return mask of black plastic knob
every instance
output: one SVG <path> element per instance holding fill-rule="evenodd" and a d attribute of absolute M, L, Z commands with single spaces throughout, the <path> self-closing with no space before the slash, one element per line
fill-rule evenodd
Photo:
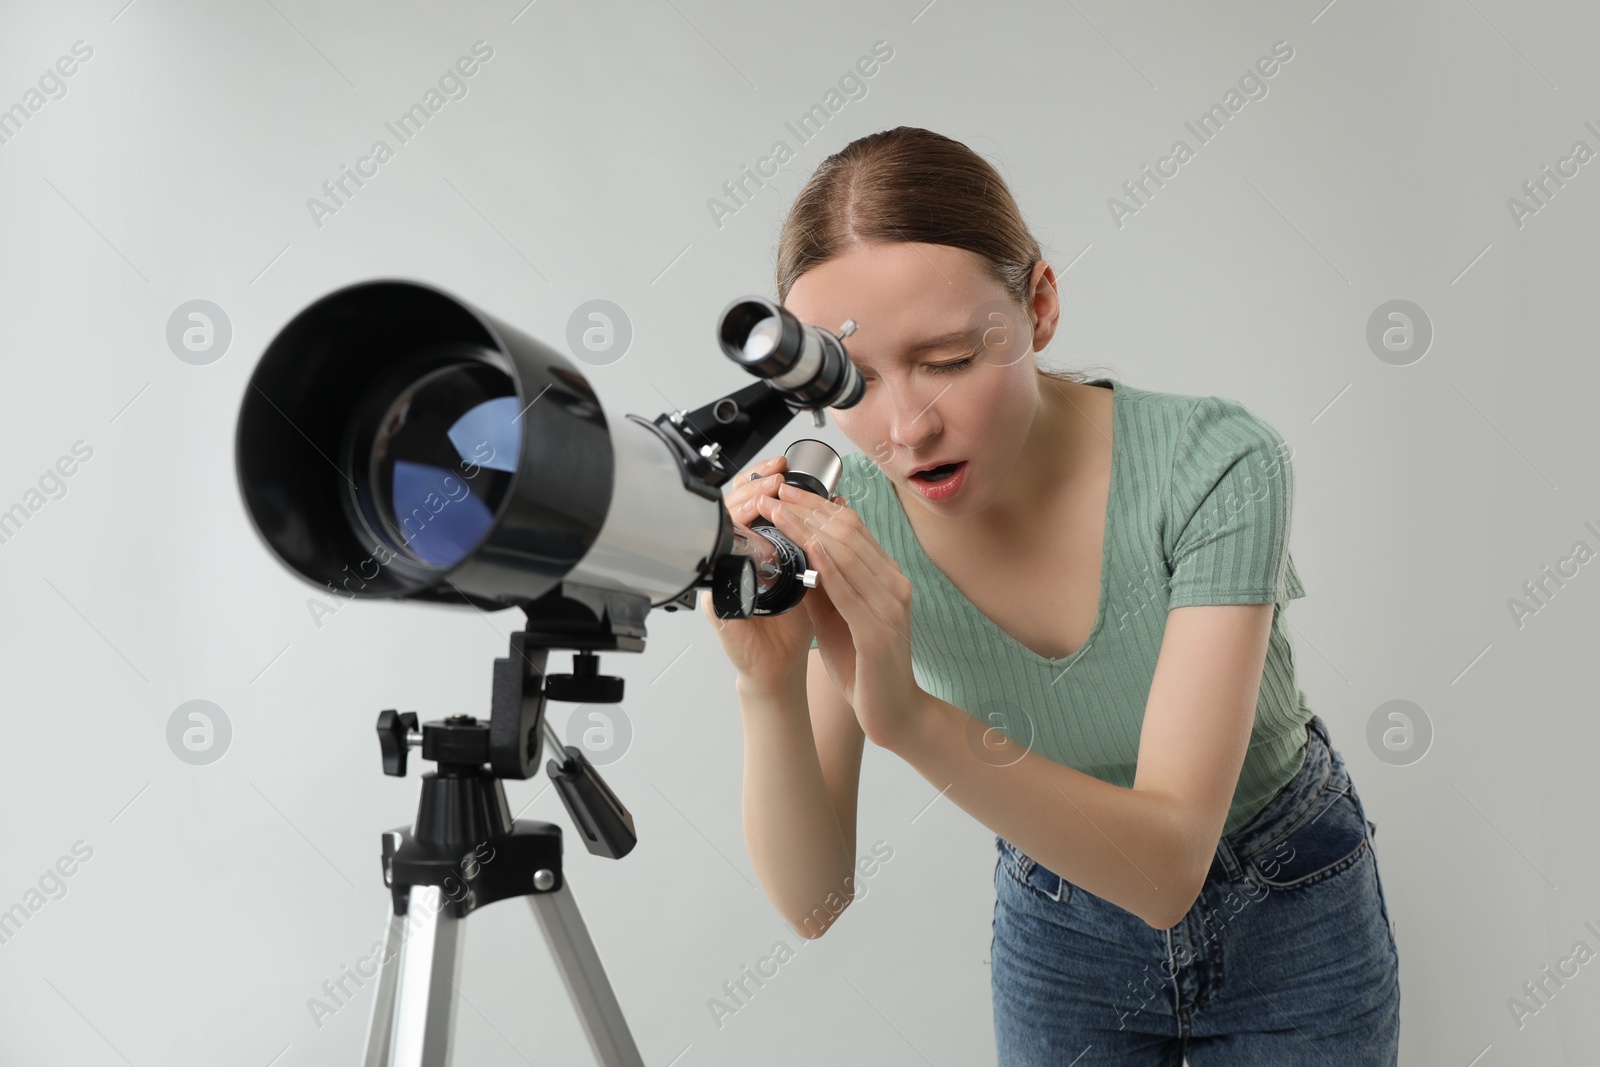
<path fill-rule="evenodd" d="M 418 716 L 415 712 L 399 713 L 393 709 L 381 711 L 378 718 L 377 727 L 382 753 L 384 774 L 405 777 L 410 734 L 418 729 Z"/>
<path fill-rule="evenodd" d="M 572 674 L 547 674 L 545 680 L 544 693 L 548 699 L 565 702 L 614 704 L 621 702 L 623 695 L 623 678 L 598 674 L 599 657 L 591 652 L 579 652 L 574 655 Z"/>

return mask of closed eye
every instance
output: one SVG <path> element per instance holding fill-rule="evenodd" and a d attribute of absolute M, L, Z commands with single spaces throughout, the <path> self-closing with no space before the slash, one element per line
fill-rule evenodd
<path fill-rule="evenodd" d="M 958 360 L 942 364 L 924 364 L 927 369 L 937 374 L 946 374 L 960 371 L 970 366 L 977 361 L 975 355 Z M 863 377 L 863 382 L 870 383 L 871 379 Z"/>
<path fill-rule="evenodd" d="M 936 373 L 951 373 L 966 368 L 976 361 L 973 357 L 968 357 L 961 360 L 942 364 L 930 364 L 928 368 Z"/>

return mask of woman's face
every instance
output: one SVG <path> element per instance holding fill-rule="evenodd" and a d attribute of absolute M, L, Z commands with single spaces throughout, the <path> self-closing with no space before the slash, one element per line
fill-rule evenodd
<path fill-rule="evenodd" d="M 858 244 L 849 252 L 809 269 L 794 282 L 783 305 L 803 322 L 836 332 L 848 318 L 857 321 L 857 331 L 843 342 L 866 382 L 862 401 L 848 409 L 829 409 L 841 430 L 901 491 L 901 496 L 948 518 L 978 514 L 998 499 L 1026 443 L 1039 405 L 1035 345 L 1043 347 L 1055 325 L 1054 307 L 1033 332 L 1022 307 L 984 272 L 975 254 L 941 244 Z M 931 464 L 966 460 L 959 487 L 947 500 L 931 499 L 918 489 L 912 472 Z M 1034 281 L 1050 269 L 1042 260 L 1035 265 Z M 849 485 L 840 485 L 839 493 L 849 498 Z"/>

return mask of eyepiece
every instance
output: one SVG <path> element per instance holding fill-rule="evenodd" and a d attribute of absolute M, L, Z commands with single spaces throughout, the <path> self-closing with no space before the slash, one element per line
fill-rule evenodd
<path fill-rule="evenodd" d="M 803 324 L 783 306 L 761 297 L 746 297 L 731 302 L 721 315 L 718 331 L 719 343 L 729 358 L 793 397 L 797 406 L 849 408 L 860 400 L 864 385 L 842 342 L 842 338 L 819 327 Z"/>

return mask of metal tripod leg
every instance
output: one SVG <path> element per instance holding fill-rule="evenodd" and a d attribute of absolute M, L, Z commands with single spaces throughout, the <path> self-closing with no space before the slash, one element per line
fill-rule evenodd
<path fill-rule="evenodd" d="M 564 881 L 559 890 L 530 894 L 527 898 L 579 1016 L 597 1062 L 606 1067 L 645 1067 L 570 888 L 570 883 Z"/>
<path fill-rule="evenodd" d="M 442 909 L 442 889 L 436 886 L 411 886 L 406 916 L 391 915 L 385 943 L 386 956 L 375 997 L 363 1063 L 367 1067 L 447 1067 L 453 1038 L 456 992 L 461 968 L 461 922 Z"/>
<path fill-rule="evenodd" d="M 391 913 L 385 928 L 383 955 L 369 1018 L 368 1036 L 363 1054 L 363 1067 L 381 1067 L 388 1062 L 395 995 L 400 964 L 398 957 L 404 938 L 405 917 Z"/>
<path fill-rule="evenodd" d="M 374 995 L 363 1067 L 448 1067 L 453 1038 L 455 997 L 461 969 L 461 921 L 442 909 L 440 887 L 414 885 L 410 890 L 407 916 L 391 915 L 386 929 L 385 958 Z M 569 886 L 565 881 L 558 891 L 528 894 L 528 902 L 578 1015 L 596 1061 L 604 1067 L 645 1067 Z"/>

